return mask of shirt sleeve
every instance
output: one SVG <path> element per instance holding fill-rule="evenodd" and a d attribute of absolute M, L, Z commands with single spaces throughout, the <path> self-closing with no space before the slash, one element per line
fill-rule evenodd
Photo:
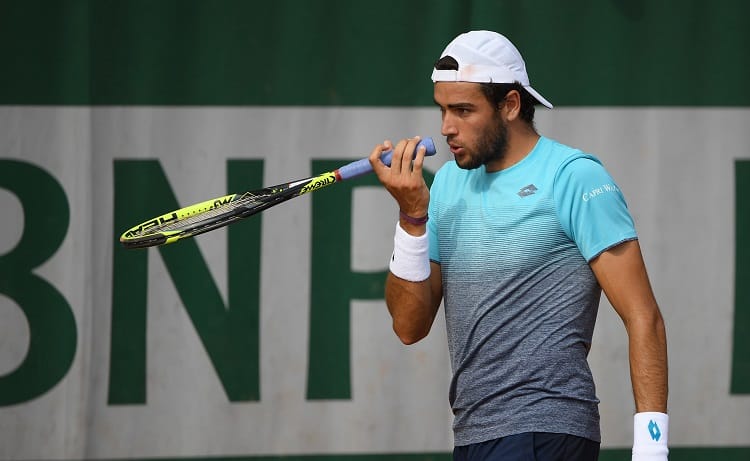
<path fill-rule="evenodd" d="M 637 239 L 637 235 L 632 217 L 629 211 L 623 194 L 610 175 L 594 156 L 580 156 L 561 166 L 556 176 L 553 193 L 557 212 L 562 226 L 567 235 L 575 242 L 586 260 L 590 261 L 603 252 L 625 241 Z"/>

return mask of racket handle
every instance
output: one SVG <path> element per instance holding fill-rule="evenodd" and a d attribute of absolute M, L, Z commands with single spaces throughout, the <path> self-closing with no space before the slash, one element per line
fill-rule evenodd
<path fill-rule="evenodd" d="M 372 172 L 372 168 L 367 157 L 350 163 L 341 167 L 337 171 L 341 180 L 347 180 Z M 427 137 L 419 141 L 415 149 L 415 155 L 420 146 L 426 148 L 425 156 L 433 156 L 436 152 L 435 146 L 432 138 Z M 390 166 L 392 157 L 392 150 L 384 152 L 381 156 L 381 161 L 386 165 Z"/>

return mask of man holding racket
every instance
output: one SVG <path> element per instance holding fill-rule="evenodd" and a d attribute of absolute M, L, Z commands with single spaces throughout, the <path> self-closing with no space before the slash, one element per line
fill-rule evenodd
<path fill-rule="evenodd" d="M 445 49 L 432 72 L 435 101 L 442 111 L 441 131 L 455 159 L 440 168 L 429 191 L 422 175 L 423 147 L 413 156 L 418 137 L 376 146 L 369 157 L 375 173 L 401 207 L 384 295 L 397 336 L 408 345 L 427 336 L 442 300 L 445 310 L 452 375 L 449 396 L 454 415 L 454 460 L 597 460 L 600 441 L 598 401 L 587 359 L 602 289 L 623 321 L 629 338 L 630 372 L 635 403 L 633 460 L 667 460 L 667 353 L 664 323 L 648 279 L 632 218 L 614 181 L 595 157 L 539 135 L 533 121 L 535 105 L 553 106 L 530 86 L 523 59 L 512 43 L 498 33 L 476 30 L 457 36 Z M 379 161 L 381 152 L 394 148 L 391 167 Z"/>

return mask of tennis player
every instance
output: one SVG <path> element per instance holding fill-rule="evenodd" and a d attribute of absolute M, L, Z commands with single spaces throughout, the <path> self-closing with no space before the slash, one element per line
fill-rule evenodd
<path fill-rule="evenodd" d="M 587 359 L 602 289 L 624 323 L 629 339 L 630 372 L 635 403 L 633 460 L 667 460 L 667 353 L 665 327 L 647 275 L 634 224 L 620 189 L 596 157 L 538 134 L 534 124 L 535 105 L 553 106 L 530 85 L 524 61 L 515 46 L 504 36 L 491 31 L 473 31 L 459 35 L 445 49 L 433 69 L 434 98 L 442 113 L 441 131 L 455 159 L 440 168 L 429 191 L 422 175 L 423 151 L 411 161 L 418 138 L 401 140 L 394 146 L 388 141 L 374 148 L 369 159 L 377 176 L 401 208 L 384 296 L 398 336 L 407 345 L 426 337 L 443 300 L 452 370 L 449 399 L 454 415 L 454 460 L 597 460 L 600 446 L 598 401 Z M 386 167 L 379 159 L 381 152 L 394 147 L 392 166 Z"/>

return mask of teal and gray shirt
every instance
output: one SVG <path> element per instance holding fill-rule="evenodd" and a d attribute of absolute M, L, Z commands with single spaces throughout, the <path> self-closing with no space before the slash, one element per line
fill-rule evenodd
<path fill-rule="evenodd" d="M 488 174 L 483 168 L 463 170 L 450 161 L 437 172 L 432 186 L 429 214 L 430 259 L 441 265 L 449 350 L 453 374 L 449 396 L 454 415 L 454 436 L 457 447 L 523 432 L 565 433 L 600 441 L 598 401 L 587 361 L 601 292 L 588 262 L 607 249 L 638 237 L 624 198 L 614 181 L 595 157 L 542 137 L 528 156 L 508 169 Z"/>

